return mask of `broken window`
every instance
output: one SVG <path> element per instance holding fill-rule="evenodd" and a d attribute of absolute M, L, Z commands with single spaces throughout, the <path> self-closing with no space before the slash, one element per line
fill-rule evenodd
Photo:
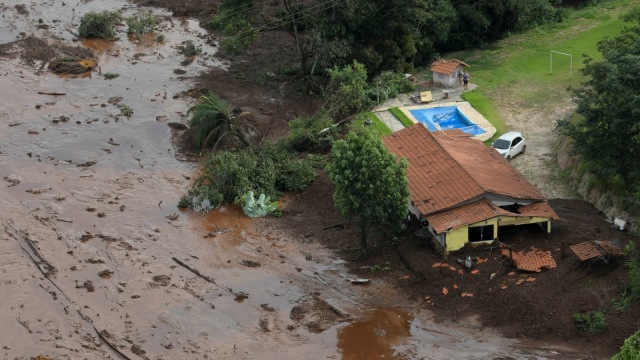
<path fill-rule="evenodd" d="M 486 225 L 470 227 L 468 229 L 468 236 L 469 242 L 473 242 L 488 241 L 494 240 L 494 227 L 491 223 L 490 225 Z"/>

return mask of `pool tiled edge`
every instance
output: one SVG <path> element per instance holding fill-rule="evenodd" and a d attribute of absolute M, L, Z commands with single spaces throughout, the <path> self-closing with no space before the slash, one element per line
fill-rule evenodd
<path fill-rule="evenodd" d="M 460 112 L 464 114 L 469 120 L 476 124 L 486 132 L 476 136 L 473 138 L 483 141 L 490 139 L 496 132 L 495 127 L 487 120 L 467 102 L 463 101 L 464 102 L 452 102 L 432 104 L 423 104 L 411 106 L 398 107 L 405 115 L 415 123 L 418 122 L 414 116 L 408 111 L 411 110 L 431 108 L 452 106 L 456 106 Z"/>

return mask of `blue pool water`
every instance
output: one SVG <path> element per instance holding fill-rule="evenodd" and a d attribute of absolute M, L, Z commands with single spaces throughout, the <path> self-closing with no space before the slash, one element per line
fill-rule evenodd
<path fill-rule="evenodd" d="M 410 110 L 409 111 L 418 121 L 426 125 L 430 131 L 435 131 L 451 129 L 459 129 L 473 136 L 485 133 L 486 131 L 472 122 L 455 106 L 449 106 L 445 107 L 439 107 L 422 109 Z"/>

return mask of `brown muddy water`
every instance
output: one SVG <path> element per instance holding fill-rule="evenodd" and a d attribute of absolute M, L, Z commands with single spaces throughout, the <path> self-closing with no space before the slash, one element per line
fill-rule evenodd
<path fill-rule="evenodd" d="M 99 67 L 83 76 L 59 76 L 46 71 L 46 63 L 25 61 L 24 57 L 0 56 L 0 178 L 0 298 L 0 359 L 28 359 L 42 354 L 54 359 L 390 359 L 492 358 L 533 353 L 535 358 L 553 357 L 553 352 L 522 350 L 518 345 L 474 324 L 434 324 L 426 311 L 397 308 L 401 296 L 383 284 L 357 287 L 350 284 L 343 262 L 318 245 L 295 242 L 283 230 L 258 231 L 237 207 L 227 207 L 206 215 L 180 210 L 175 206 L 189 184 L 197 165 L 178 161 L 167 122 L 185 122 L 189 102 L 179 95 L 191 87 L 190 79 L 209 67 L 227 67 L 215 58 L 216 48 L 194 20 L 173 18 L 158 9 L 141 9 L 123 1 L 0 1 L 0 45 L 34 35 L 52 45 L 84 46 L 95 51 Z M 140 42 L 126 36 L 126 25 L 118 26 L 118 41 L 74 41 L 79 18 L 90 10 L 117 9 L 127 16 L 149 10 L 159 17 L 158 32 L 166 37 L 161 44 L 152 37 Z M 204 50 L 191 64 L 181 65 L 184 59 L 176 50 L 183 40 L 191 40 Z M 134 112 L 130 117 L 122 116 L 116 103 L 128 105 Z M 121 76 L 106 81 L 105 73 L 116 73 Z M 176 69 L 187 72 L 183 75 L 174 75 Z"/>

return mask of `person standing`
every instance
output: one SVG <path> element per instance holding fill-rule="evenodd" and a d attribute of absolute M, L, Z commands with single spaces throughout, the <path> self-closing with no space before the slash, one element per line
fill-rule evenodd
<path fill-rule="evenodd" d="M 468 90 L 469 75 L 467 71 L 466 70 L 463 74 L 462 78 L 463 82 L 463 90 Z"/>

